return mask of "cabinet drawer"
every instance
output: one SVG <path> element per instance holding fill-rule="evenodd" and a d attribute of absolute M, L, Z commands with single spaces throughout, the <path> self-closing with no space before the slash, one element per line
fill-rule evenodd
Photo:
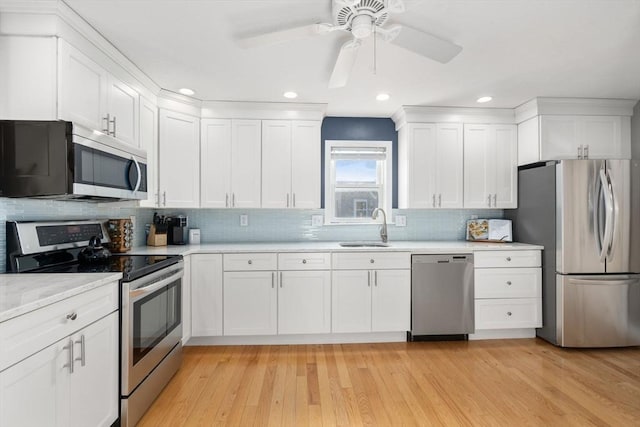
<path fill-rule="evenodd" d="M 474 264 L 476 268 L 499 267 L 541 267 L 541 255 L 539 250 L 522 250 L 520 251 L 476 251 L 474 254 Z"/>
<path fill-rule="evenodd" d="M 63 338 L 72 334 L 80 329 L 117 310 L 119 306 L 118 281 L 102 286 L 64 300 L 38 309 L 0 324 L 0 371 L 12 365 Z M 76 313 L 75 321 L 66 316 Z"/>
<path fill-rule="evenodd" d="M 340 270 L 371 269 L 369 270 L 382 269 L 407 269 L 411 267 L 410 252 L 346 252 L 344 253 L 333 253 L 332 263 L 333 269 Z"/>
<path fill-rule="evenodd" d="M 537 298 L 541 296 L 541 268 L 488 268 L 486 269 L 475 269 L 475 298 L 479 299 L 494 298 Z"/>
<path fill-rule="evenodd" d="M 244 254 L 224 254 L 223 259 L 223 267 L 224 271 L 254 271 L 277 270 L 277 253 L 246 253 Z"/>
<path fill-rule="evenodd" d="M 330 253 L 280 253 L 278 256 L 278 268 L 281 270 L 329 270 L 331 267 L 331 258 Z"/>
<path fill-rule="evenodd" d="M 531 328 L 542 326 L 541 307 L 541 298 L 516 298 L 512 299 L 481 299 L 475 301 L 475 330 L 490 329 Z"/>

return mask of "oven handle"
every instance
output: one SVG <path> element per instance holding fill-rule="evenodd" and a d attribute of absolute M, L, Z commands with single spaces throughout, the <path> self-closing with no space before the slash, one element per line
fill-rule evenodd
<path fill-rule="evenodd" d="M 158 282 L 154 282 L 150 285 L 132 290 L 129 291 L 129 296 L 130 302 L 136 301 L 145 296 L 150 294 L 180 278 L 183 276 L 183 272 L 181 269 L 180 271 L 170 276 L 169 276 Z"/>

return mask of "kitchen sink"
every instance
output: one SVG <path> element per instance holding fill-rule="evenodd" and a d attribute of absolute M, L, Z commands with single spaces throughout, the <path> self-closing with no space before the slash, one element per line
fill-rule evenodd
<path fill-rule="evenodd" d="M 342 247 L 388 247 L 389 245 L 388 243 L 380 242 L 370 242 L 364 241 L 356 242 L 358 241 L 354 242 L 341 242 L 338 244 Z"/>

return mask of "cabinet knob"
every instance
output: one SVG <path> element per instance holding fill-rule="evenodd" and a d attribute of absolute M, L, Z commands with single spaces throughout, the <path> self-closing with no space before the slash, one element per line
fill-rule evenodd
<path fill-rule="evenodd" d="M 506 283 L 509 287 L 510 285 L 511 287 L 512 283 L 511 281 L 507 281 Z"/>
<path fill-rule="evenodd" d="M 512 316 L 512 312 L 508 311 L 510 312 L 507 312 L 508 317 L 509 316 Z"/>
<path fill-rule="evenodd" d="M 511 257 L 506 257 L 506 261 L 511 261 Z"/>
<path fill-rule="evenodd" d="M 251 265 L 252 264 L 252 260 L 248 260 L 248 264 Z"/>
<path fill-rule="evenodd" d="M 302 261 L 303 264 L 306 264 L 307 262 L 306 258 L 305 260 L 304 258 Z"/>
<path fill-rule="evenodd" d="M 73 320 L 72 321 L 77 319 L 77 313 L 75 312 L 71 312 L 73 313 L 67 314 L 66 318 L 69 320 Z"/>
<path fill-rule="evenodd" d="M 372 264 L 376 262 L 375 261 L 374 259 L 370 259 L 370 263 Z"/>

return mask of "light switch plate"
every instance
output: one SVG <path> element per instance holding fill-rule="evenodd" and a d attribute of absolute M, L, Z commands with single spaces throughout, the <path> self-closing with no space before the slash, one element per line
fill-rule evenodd
<path fill-rule="evenodd" d="M 323 224 L 324 216 L 322 215 L 312 215 L 312 226 L 322 226 Z"/>
<path fill-rule="evenodd" d="M 246 214 L 241 214 L 240 217 L 240 226 L 244 227 L 248 226 L 248 215 Z"/>
<path fill-rule="evenodd" d="M 395 223 L 396 227 L 406 227 L 406 216 L 404 215 L 396 215 L 395 218 Z"/>

